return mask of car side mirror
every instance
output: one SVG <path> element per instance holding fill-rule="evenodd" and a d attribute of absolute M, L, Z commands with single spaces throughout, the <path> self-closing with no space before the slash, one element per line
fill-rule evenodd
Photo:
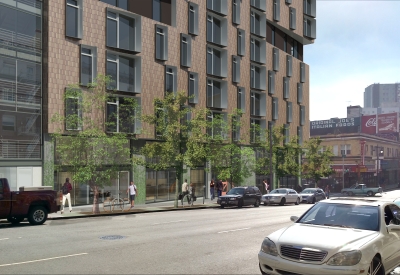
<path fill-rule="evenodd" d="M 388 232 L 395 232 L 399 233 L 400 231 L 400 225 L 398 225 L 390 223 L 391 224 L 387 225 L 387 228 Z"/>
<path fill-rule="evenodd" d="M 291 216 L 290 219 L 292 222 L 296 222 L 298 219 L 298 217 L 296 216 Z"/>

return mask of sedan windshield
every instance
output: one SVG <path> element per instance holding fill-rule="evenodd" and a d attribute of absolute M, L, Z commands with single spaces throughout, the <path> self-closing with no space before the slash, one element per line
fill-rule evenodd
<path fill-rule="evenodd" d="M 345 204 L 323 203 L 318 203 L 307 212 L 302 218 L 297 221 L 297 223 L 321 225 L 322 226 L 327 226 L 351 228 L 366 230 L 379 231 L 378 214 L 378 206 L 365 206 Z"/>
<path fill-rule="evenodd" d="M 244 189 L 242 188 L 234 188 L 230 190 L 227 193 L 227 195 L 243 195 L 244 193 Z"/>
<path fill-rule="evenodd" d="M 273 190 L 269 193 L 272 194 L 279 194 L 277 193 L 282 194 L 286 194 L 287 192 L 287 190 L 285 189 L 276 189 L 274 190 Z"/>
<path fill-rule="evenodd" d="M 304 190 L 300 192 L 303 194 L 312 194 L 316 192 L 316 189 L 304 189 Z"/>

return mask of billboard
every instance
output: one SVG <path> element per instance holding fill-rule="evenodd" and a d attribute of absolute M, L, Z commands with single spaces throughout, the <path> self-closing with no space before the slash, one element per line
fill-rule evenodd
<path fill-rule="evenodd" d="M 378 115 L 378 122 L 377 133 L 381 134 L 382 133 L 393 133 L 398 132 L 398 113 L 390 113 L 386 114 L 382 114 Z"/>
<path fill-rule="evenodd" d="M 349 133 L 359 133 L 360 119 L 358 116 L 354 118 L 335 118 L 328 120 L 310 121 L 310 136 L 316 136 L 332 134 Z"/>
<path fill-rule="evenodd" d="M 376 134 L 376 115 L 370 115 L 366 116 L 362 116 L 361 119 L 361 132 L 364 133 L 373 135 Z"/>

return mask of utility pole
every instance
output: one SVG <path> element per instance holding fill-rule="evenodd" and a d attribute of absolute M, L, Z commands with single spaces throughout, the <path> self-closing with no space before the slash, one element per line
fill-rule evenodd
<path fill-rule="evenodd" d="M 273 160 L 272 143 L 272 127 L 270 127 L 269 132 L 269 140 L 270 158 L 269 165 L 270 183 L 270 190 L 272 190 L 276 188 L 274 185 L 273 179 L 272 158 Z"/>

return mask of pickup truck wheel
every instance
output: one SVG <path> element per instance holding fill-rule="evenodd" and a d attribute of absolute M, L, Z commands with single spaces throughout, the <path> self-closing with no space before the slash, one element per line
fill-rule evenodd
<path fill-rule="evenodd" d="M 349 191 L 351 192 L 348 192 L 348 196 L 353 196 L 354 195 L 353 192 Z"/>
<path fill-rule="evenodd" d="M 367 194 L 367 196 L 371 196 L 370 197 L 374 196 L 373 192 L 372 191 L 368 191 Z"/>
<path fill-rule="evenodd" d="M 13 224 L 18 224 L 24 220 L 24 217 L 19 217 L 11 216 L 13 217 L 9 217 L 8 216 L 7 221 Z"/>
<path fill-rule="evenodd" d="M 36 206 L 31 209 L 28 215 L 28 220 L 31 225 L 40 225 L 44 223 L 47 219 L 48 214 L 46 209 L 44 207 L 40 206 Z"/>

